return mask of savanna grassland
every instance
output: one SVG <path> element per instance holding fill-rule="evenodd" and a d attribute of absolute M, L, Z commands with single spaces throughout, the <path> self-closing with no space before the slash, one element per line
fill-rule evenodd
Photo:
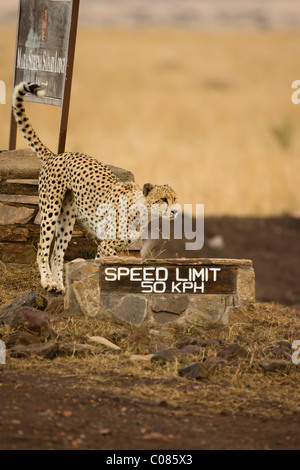
<path fill-rule="evenodd" d="M 262 215 L 292 213 L 300 210 L 300 154 L 300 107 L 291 103 L 291 83 L 299 77 L 298 59 L 300 32 L 210 32 L 162 30 L 139 30 L 131 31 L 79 29 L 77 41 L 67 144 L 67 150 L 84 152 L 95 156 L 103 162 L 123 167 L 133 171 L 139 184 L 148 181 L 162 183 L 170 181 L 179 194 L 181 204 L 205 203 L 205 214 Z M 15 42 L 15 29 L 2 27 L 0 31 L 0 78 L 7 83 L 7 105 L 0 107 L 0 149 L 7 149 L 9 126 L 9 110 Z M 38 133 L 47 146 L 56 150 L 59 121 L 59 108 L 27 103 L 28 113 Z M 17 147 L 26 147 L 25 143 L 19 138 Z"/>

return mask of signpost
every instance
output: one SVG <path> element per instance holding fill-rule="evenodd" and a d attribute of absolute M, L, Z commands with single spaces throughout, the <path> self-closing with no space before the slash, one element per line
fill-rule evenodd
<path fill-rule="evenodd" d="M 26 95 L 25 100 L 29 101 L 61 106 L 61 116 L 59 137 L 57 153 L 63 153 L 65 148 L 73 67 L 78 18 L 79 4 L 80 0 L 63 1 L 59 0 L 20 0 L 19 7 L 19 21 L 17 35 L 13 86 L 23 81 L 36 83 L 47 86 L 46 95 L 43 99 L 32 95 Z M 11 119 L 9 143 L 9 150 L 15 149 L 16 143 L 17 125 L 11 111 Z"/>
<path fill-rule="evenodd" d="M 160 265 L 151 265 L 140 266 L 129 264 L 125 266 L 101 266 L 100 271 L 100 282 L 102 292 L 132 293 L 149 294 L 235 294 L 236 290 L 236 267 L 224 267 L 207 265 L 187 264 L 181 265 L 178 260 L 172 265 L 164 264 L 162 261 Z"/>

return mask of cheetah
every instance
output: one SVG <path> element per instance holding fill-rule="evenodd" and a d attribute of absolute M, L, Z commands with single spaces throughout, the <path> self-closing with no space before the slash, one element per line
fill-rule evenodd
<path fill-rule="evenodd" d="M 124 213 L 127 223 L 126 228 L 131 223 L 134 216 L 130 214 L 130 207 L 136 204 L 145 206 L 148 216 L 154 210 L 171 219 L 176 216 L 176 194 L 169 184 L 163 185 L 154 185 L 147 183 L 141 188 L 135 183 L 123 182 L 104 164 L 92 157 L 81 153 L 66 152 L 61 154 L 55 154 L 42 143 L 25 114 L 24 97 L 28 92 L 42 98 L 46 92 L 45 87 L 32 83 L 21 82 L 15 87 L 13 95 L 13 112 L 18 126 L 23 136 L 33 151 L 41 158 L 43 165 L 39 175 L 38 187 L 39 195 L 39 206 L 41 214 L 40 231 L 40 238 L 38 246 L 37 261 L 40 273 L 42 287 L 50 292 L 65 293 L 63 278 L 64 255 L 72 236 L 75 220 L 79 220 L 85 228 L 98 242 L 96 258 L 115 256 L 120 252 L 127 250 L 132 241 L 124 231 L 124 224 L 121 232 L 119 225 L 120 217 L 124 222 Z M 106 232 L 99 235 L 99 226 L 104 218 L 105 214 L 108 221 Z M 110 208 L 99 214 L 99 207 Z M 52 241 L 54 241 L 53 253 L 50 259 Z M 111 223 L 113 214 L 116 219 L 116 224 Z M 120 199 L 126 202 L 120 205 Z M 143 228 L 141 222 L 140 235 Z"/>

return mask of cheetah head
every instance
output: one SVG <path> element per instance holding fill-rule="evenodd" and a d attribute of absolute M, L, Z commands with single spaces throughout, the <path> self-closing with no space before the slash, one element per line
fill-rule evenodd
<path fill-rule="evenodd" d="M 178 212 L 178 208 L 176 206 L 177 196 L 173 189 L 171 188 L 170 183 L 163 185 L 153 185 L 150 183 L 146 183 L 143 187 L 143 195 L 145 198 L 147 206 L 151 212 L 152 215 L 160 215 L 167 218 L 174 219 Z"/>

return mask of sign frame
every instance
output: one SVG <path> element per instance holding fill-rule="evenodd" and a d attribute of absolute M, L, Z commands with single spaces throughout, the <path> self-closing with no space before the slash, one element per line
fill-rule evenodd
<path fill-rule="evenodd" d="M 108 263 L 104 266 L 100 266 L 99 275 L 99 280 L 102 294 L 155 294 L 172 295 L 177 294 L 202 295 L 206 294 L 223 295 L 232 295 L 236 294 L 236 282 L 237 268 L 234 266 L 218 266 L 211 264 L 179 263 L 175 261 L 172 263 L 167 263 L 162 260 L 161 264 L 148 262 L 145 266 L 129 263 L 125 266 L 117 266 Z"/>
<path fill-rule="evenodd" d="M 67 51 L 67 60 L 64 77 L 62 97 L 60 100 L 43 99 L 39 99 L 40 102 L 47 104 L 57 105 L 61 107 L 60 125 L 57 152 L 59 154 L 65 152 L 65 147 L 67 131 L 72 80 L 73 71 L 76 40 L 78 23 L 79 9 L 80 0 L 67 0 L 71 5 L 71 12 L 69 36 Z M 9 141 L 9 150 L 13 150 L 16 148 L 17 132 L 17 124 L 14 117 L 12 106 L 11 108 L 10 128 Z M 25 0 L 19 0 L 18 24 L 16 40 L 15 59 L 13 83 L 13 90 L 16 84 L 18 52 L 18 42 L 20 33 L 21 21 L 21 14 L 22 2 Z M 62 0 L 47 0 L 49 4 L 53 1 L 58 2 Z M 27 99 L 27 101 L 38 101 L 35 99 Z"/>

